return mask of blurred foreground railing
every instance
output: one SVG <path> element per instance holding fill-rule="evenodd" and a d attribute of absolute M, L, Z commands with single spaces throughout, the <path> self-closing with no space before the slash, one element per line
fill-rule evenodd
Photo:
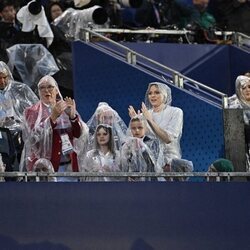
<path fill-rule="evenodd" d="M 106 173 L 86 172 L 58 172 L 54 173 L 38 172 L 0 172 L 0 178 L 3 182 L 5 178 L 16 178 L 17 180 L 27 182 L 31 180 L 34 181 L 39 182 L 41 177 L 42 181 L 47 178 L 68 177 L 73 177 L 77 178 L 83 182 L 85 177 L 92 178 L 101 177 L 115 177 L 118 179 L 124 180 L 124 178 L 133 177 L 131 178 L 149 177 L 154 178 L 165 177 L 168 181 L 181 180 L 187 180 L 193 177 L 204 178 L 204 181 L 209 181 L 211 180 L 219 182 L 223 180 L 224 181 L 240 180 L 245 181 L 250 177 L 250 172 L 166 172 L 162 173 L 146 172 L 139 172 L 141 173 L 133 172 L 110 172 Z"/>
<path fill-rule="evenodd" d="M 191 44 L 194 42 L 190 41 L 189 35 L 190 36 L 195 35 L 195 31 L 183 29 L 184 30 L 178 30 L 156 29 L 151 29 L 153 28 L 143 29 L 134 30 L 128 29 L 122 29 L 102 28 L 94 28 L 93 31 L 100 34 L 122 34 L 143 35 L 147 35 L 148 39 L 146 42 L 153 42 L 149 39 L 155 38 L 155 37 L 164 35 L 166 36 L 170 35 L 179 36 L 184 36 L 186 39 L 187 43 Z M 215 36 L 219 39 L 226 41 L 231 41 L 231 44 L 234 44 L 240 47 L 245 47 L 245 46 L 250 49 L 250 36 L 247 35 L 243 33 L 232 31 L 214 31 Z"/>
<path fill-rule="evenodd" d="M 102 34 L 88 28 L 83 28 L 81 37 L 86 43 L 90 43 L 92 46 L 101 50 L 106 51 L 110 53 L 114 56 L 125 61 L 130 64 L 139 66 L 166 82 L 172 84 L 181 89 L 185 90 L 189 93 L 198 97 L 218 107 L 223 108 L 228 108 L 228 97 L 226 94 L 205 85 L 188 77 L 173 69 L 164 65 L 145 56 L 103 35 Z M 151 32 L 153 31 L 147 30 L 143 32 Z"/>
<path fill-rule="evenodd" d="M 240 47 L 249 51 L 250 51 L 250 36 L 247 35 L 242 33 L 237 32 L 236 34 L 235 32 L 234 42 L 236 45 Z"/>

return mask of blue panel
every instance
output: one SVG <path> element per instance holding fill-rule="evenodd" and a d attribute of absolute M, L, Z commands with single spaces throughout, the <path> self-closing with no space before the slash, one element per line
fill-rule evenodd
<path fill-rule="evenodd" d="M 71 249 L 78 250 L 111 250 L 115 249 L 124 250 L 189 250 L 200 249 L 205 250 L 218 249 L 222 250 L 235 249 L 245 250 L 250 249 L 249 237 L 250 231 L 250 183 L 166 183 L 146 182 L 144 183 L 6 183 L 0 185 L 1 190 L 0 195 L 1 204 L 0 208 L 1 218 L 0 237 L 1 249 L 36 250 L 67 250 Z"/>
<path fill-rule="evenodd" d="M 127 109 L 131 103 L 137 109 L 139 109 L 144 98 L 148 83 L 152 81 L 158 81 L 160 80 L 136 68 L 95 49 L 81 42 L 75 42 L 73 46 L 75 87 L 74 88 L 78 110 L 86 122 L 90 118 L 97 106 L 98 102 L 105 101 L 109 103 L 117 111 L 127 124 L 129 120 Z M 182 108 L 184 112 L 184 129 L 181 144 L 184 158 L 192 160 L 196 171 L 206 170 L 211 163 L 216 159 L 224 155 L 223 149 L 224 147 L 223 128 L 222 111 L 219 109 L 183 91 L 172 86 L 173 105 Z"/>
<path fill-rule="evenodd" d="M 223 119 L 222 110 L 221 110 L 210 105 L 205 102 L 199 100 L 194 97 L 179 91 L 172 91 L 176 94 L 174 95 L 175 101 L 175 105 L 182 108 L 184 113 L 184 126 L 181 146 L 184 159 L 189 159 L 193 161 L 195 167 L 195 171 L 206 171 L 208 167 L 214 160 L 218 158 L 223 157 L 224 153 L 224 142 L 223 123 Z"/>
<path fill-rule="evenodd" d="M 137 44 L 127 43 L 126 45 L 131 48 L 140 53 L 182 73 L 183 74 L 203 83 L 224 93 L 232 94 L 231 85 L 229 84 L 230 80 L 229 54 L 228 50 L 228 46 L 209 45 L 179 44 Z"/>
<path fill-rule="evenodd" d="M 181 44 L 159 43 L 124 43 L 124 45 L 138 52 L 139 53 L 167 66 L 181 72 L 191 65 L 192 65 L 200 59 L 210 55 L 214 51 L 216 51 L 219 47 L 215 45 L 199 45 Z"/>
<path fill-rule="evenodd" d="M 230 97 L 234 92 L 234 88 L 232 88 L 230 83 L 229 50 L 229 46 L 218 46 L 217 50 L 203 58 L 201 58 L 193 65 L 188 66 L 186 70 L 183 73 L 191 78 L 203 83 L 204 84 L 213 88 L 229 95 Z"/>
<path fill-rule="evenodd" d="M 100 101 L 107 101 L 114 109 L 118 111 L 122 118 L 128 123 L 129 119 L 127 110 L 129 105 L 131 104 L 139 108 L 144 98 L 144 94 L 147 88 L 148 82 L 155 80 L 156 79 L 151 76 L 144 74 L 134 67 L 130 66 L 123 62 L 109 56 L 81 42 L 75 42 L 73 47 L 74 65 L 74 94 L 78 107 L 84 120 L 86 121 L 91 117 Z"/>
<path fill-rule="evenodd" d="M 225 45 L 193 44 L 173 44 L 163 43 L 159 44 L 155 43 L 151 44 L 139 43 L 125 43 L 125 45 L 138 52 L 167 66 L 209 86 L 229 95 L 234 94 L 235 90 L 234 84 L 237 76 L 249 70 L 250 68 L 249 60 L 250 62 L 250 53 L 234 46 Z"/>

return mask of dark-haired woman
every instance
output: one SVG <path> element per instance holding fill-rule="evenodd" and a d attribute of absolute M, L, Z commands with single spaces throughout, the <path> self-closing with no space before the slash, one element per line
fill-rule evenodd
<path fill-rule="evenodd" d="M 99 173 L 112 172 L 117 172 L 121 171 L 120 154 L 115 148 L 113 133 L 111 126 L 104 124 L 99 124 L 96 129 L 94 137 L 94 148 L 87 152 L 85 160 L 83 166 L 83 171 L 88 172 L 95 172 Z M 119 180 L 119 178 L 101 177 L 90 177 L 85 179 L 88 181 L 112 181 Z"/>

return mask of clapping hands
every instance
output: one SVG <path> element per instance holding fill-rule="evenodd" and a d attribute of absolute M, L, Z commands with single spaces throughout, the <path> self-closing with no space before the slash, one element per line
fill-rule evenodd
<path fill-rule="evenodd" d="M 139 110 L 136 112 L 133 106 L 130 105 L 128 109 L 129 114 L 130 118 L 132 118 L 136 116 L 136 115 L 140 115 L 143 114 L 143 115 L 148 121 L 152 120 L 152 116 L 150 112 L 148 110 L 144 102 L 142 102 L 141 110 Z"/>
<path fill-rule="evenodd" d="M 139 109 L 137 112 L 137 114 L 133 106 L 130 105 L 128 109 L 129 114 L 130 118 L 136 117 L 135 116 L 140 114 L 141 113 Z"/>
<path fill-rule="evenodd" d="M 64 100 L 65 104 L 66 102 L 66 106 L 65 113 L 71 118 L 69 119 L 74 119 L 76 116 L 76 108 L 75 101 L 69 97 L 66 97 Z"/>
<path fill-rule="evenodd" d="M 75 101 L 69 97 L 67 97 L 63 100 L 60 100 L 52 107 L 51 116 L 52 121 L 55 122 L 58 117 L 64 112 L 68 115 L 70 119 L 74 119 L 76 115 L 76 108 Z"/>

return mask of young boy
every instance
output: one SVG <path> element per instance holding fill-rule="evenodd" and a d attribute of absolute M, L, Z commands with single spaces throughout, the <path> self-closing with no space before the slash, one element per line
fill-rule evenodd
<path fill-rule="evenodd" d="M 123 171 L 132 172 L 155 172 L 156 163 L 156 159 L 158 148 L 157 140 L 155 140 L 146 135 L 147 131 L 148 132 L 146 120 L 142 116 L 138 115 L 131 119 L 129 126 L 130 131 L 132 136 L 128 136 L 127 139 L 122 148 L 122 161 Z M 128 180 L 148 180 L 153 178 L 131 178 Z"/>

